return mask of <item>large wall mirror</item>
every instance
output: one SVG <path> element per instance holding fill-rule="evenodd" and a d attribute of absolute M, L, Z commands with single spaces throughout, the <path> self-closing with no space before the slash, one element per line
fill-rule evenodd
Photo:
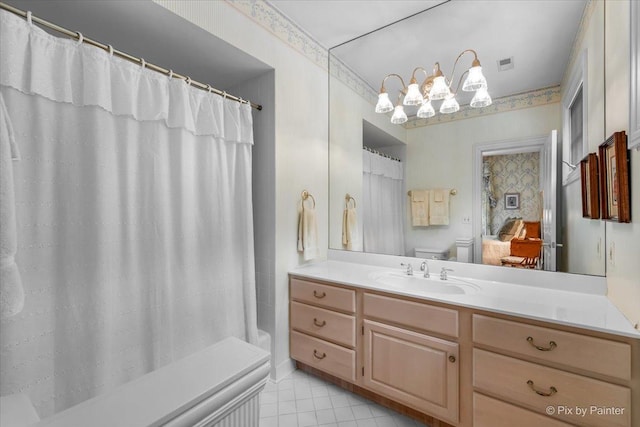
<path fill-rule="evenodd" d="M 534 268 L 581 274 L 605 275 L 605 223 L 582 217 L 580 181 L 572 168 L 604 137 L 604 111 L 601 106 L 604 91 L 603 62 L 603 7 L 601 2 L 524 0 L 516 2 L 451 0 L 424 3 L 432 8 L 330 49 L 330 248 L 491 264 L 506 269 L 504 259 L 512 251 L 510 234 L 541 239 L 541 255 Z M 387 75 L 397 72 L 408 86 L 415 67 L 425 67 L 415 75 L 420 84 L 438 62 L 461 108 L 453 114 L 440 113 L 441 101 L 433 101 L 434 117 L 416 118 L 417 107 L 404 107 L 409 120 L 402 124 L 391 124 L 392 113 L 378 114 L 374 111 L 382 81 Z M 462 55 L 452 75 L 455 59 L 466 49 L 476 50 L 493 104 L 482 108 L 469 108 L 474 92 L 456 91 L 462 74 L 472 66 L 473 52 Z M 390 77 L 384 85 L 392 103 L 402 102 L 400 78 Z M 420 205 L 425 199 L 431 207 L 425 224 L 421 219 Z M 566 149 L 568 138 L 581 138 L 572 151 Z M 568 113 L 573 132 L 563 128 Z"/>

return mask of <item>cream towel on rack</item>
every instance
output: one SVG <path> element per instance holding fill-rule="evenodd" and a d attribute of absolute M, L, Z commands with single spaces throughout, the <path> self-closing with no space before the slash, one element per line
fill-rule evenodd
<path fill-rule="evenodd" d="M 352 250 L 355 244 L 358 240 L 358 234 L 357 215 L 356 208 L 345 208 L 343 214 L 342 244 L 348 250 Z"/>
<path fill-rule="evenodd" d="M 430 226 L 429 214 L 430 192 L 429 190 L 410 190 L 410 199 L 412 223 L 413 226 Z"/>
<path fill-rule="evenodd" d="M 16 146 L 11 123 L 2 95 L 0 93 L 0 318 L 6 318 L 17 314 L 22 311 L 24 304 L 24 293 L 18 268 L 14 258 L 17 251 L 17 233 L 13 171 L 13 160 L 19 160 L 19 154 Z"/>
<path fill-rule="evenodd" d="M 449 201 L 450 189 L 435 189 L 430 191 L 429 206 L 429 222 L 433 225 L 449 225 Z"/>
<path fill-rule="evenodd" d="M 301 210 L 299 214 L 298 235 L 298 251 L 303 253 L 304 260 L 310 260 L 318 256 L 318 235 L 315 209 L 306 207 L 304 205 L 304 201 L 303 199 Z"/>

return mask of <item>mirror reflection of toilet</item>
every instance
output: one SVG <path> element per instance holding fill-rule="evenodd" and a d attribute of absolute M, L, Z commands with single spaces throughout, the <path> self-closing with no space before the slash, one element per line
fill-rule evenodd
<path fill-rule="evenodd" d="M 41 420 L 40 419 L 28 396 L 24 394 L 14 394 L 0 397 L 0 408 L 3 408 L 0 412 L 0 426 L 7 427 L 27 427 Z"/>

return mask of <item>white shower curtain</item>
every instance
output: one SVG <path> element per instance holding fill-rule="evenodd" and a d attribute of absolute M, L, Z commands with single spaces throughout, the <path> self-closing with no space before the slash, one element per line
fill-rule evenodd
<path fill-rule="evenodd" d="M 26 393 L 43 418 L 203 348 L 229 335 L 257 342 L 251 187 L 252 123 L 250 107 L 208 93 L 74 41 L 54 37 L 11 14 L 0 13 L 0 85 L 22 159 L 14 164 L 18 243 L 17 260 L 25 295 L 24 311 L 0 323 L 0 394 Z"/>
<path fill-rule="evenodd" d="M 404 175 L 402 163 L 365 150 L 363 150 L 363 239 L 364 251 L 368 252 L 395 255 L 405 255 L 403 222 L 404 214 L 403 210 L 405 198 L 403 197 Z"/>

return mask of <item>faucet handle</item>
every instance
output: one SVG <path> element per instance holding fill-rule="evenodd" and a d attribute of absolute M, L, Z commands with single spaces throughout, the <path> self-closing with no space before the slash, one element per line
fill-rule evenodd
<path fill-rule="evenodd" d="M 443 267 L 442 268 L 440 274 L 440 279 L 443 280 L 447 280 L 447 272 L 452 272 L 455 270 Z"/>
<path fill-rule="evenodd" d="M 406 273 L 408 275 L 413 275 L 413 268 L 411 264 L 409 263 L 401 263 L 401 266 L 403 266 L 407 268 Z"/>

